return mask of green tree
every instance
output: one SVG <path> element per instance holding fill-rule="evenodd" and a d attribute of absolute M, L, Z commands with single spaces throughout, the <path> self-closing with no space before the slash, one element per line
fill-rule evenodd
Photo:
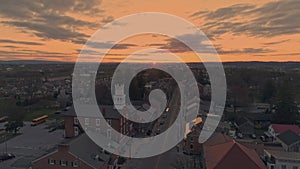
<path fill-rule="evenodd" d="M 272 80 L 267 80 L 264 85 L 263 87 L 262 96 L 262 101 L 265 102 L 272 104 L 273 99 L 276 95 L 276 87 Z"/>
<path fill-rule="evenodd" d="M 276 112 L 275 119 L 277 123 L 292 124 L 293 124 L 296 122 L 297 118 L 297 114 L 298 114 L 296 105 L 293 93 L 292 86 L 288 80 L 284 81 L 284 82 L 279 89 L 277 97 L 277 108 Z"/>
<path fill-rule="evenodd" d="M 16 121 L 10 121 L 5 125 L 6 129 L 7 132 L 11 132 L 15 134 L 17 133 L 21 126 L 22 128 L 24 124 L 23 125 L 23 121 L 19 120 Z"/>

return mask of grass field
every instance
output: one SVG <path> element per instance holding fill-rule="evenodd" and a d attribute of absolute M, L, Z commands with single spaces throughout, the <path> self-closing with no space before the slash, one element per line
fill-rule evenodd
<path fill-rule="evenodd" d="M 14 99 L 0 98 L 0 117 L 7 115 L 10 116 L 16 114 L 23 114 L 24 116 L 24 121 L 32 121 L 32 119 L 39 117 L 43 115 L 48 115 L 49 117 L 49 119 L 60 119 L 60 115 L 53 114 L 61 109 L 57 108 L 43 108 L 40 106 L 33 105 L 29 107 L 27 107 L 17 106 Z"/>

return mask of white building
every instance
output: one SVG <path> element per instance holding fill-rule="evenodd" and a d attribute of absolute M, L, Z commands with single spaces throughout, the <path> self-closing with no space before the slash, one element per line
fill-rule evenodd
<path fill-rule="evenodd" d="M 300 169 L 300 153 L 294 152 L 288 152 L 280 150 L 265 150 L 265 155 L 267 166 L 268 169 Z"/>
<path fill-rule="evenodd" d="M 124 108 L 126 104 L 125 102 L 126 98 L 125 97 L 126 95 L 124 93 L 124 84 L 116 84 L 115 87 L 115 93 L 113 97 L 114 101 L 114 104 L 115 108 L 119 110 Z"/>

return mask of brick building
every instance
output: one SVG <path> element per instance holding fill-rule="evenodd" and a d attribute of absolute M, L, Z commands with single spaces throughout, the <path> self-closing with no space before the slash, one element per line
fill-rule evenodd
<path fill-rule="evenodd" d="M 65 125 L 65 136 L 66 138 L 70 138 L 78 136 L 79 134 L 84 132 L 83 129 L 88 130 L 102 131 L 104 125 L 106 125 L 105 121 L 114 129 L 118 132 L 123 134 L 126 135 L 132 135 L 132 125 L 129 120 L 128 120 L 119 113 L 114 107 L 109 105 L 104 105 L 106 106 L 100 106 L 100 108 L 104 118 L 96 118 L 91 116 L 81 117 L 77 117 L 74 107 L 71 108 L 62 115 L 64 115 Z M 111 137 L 110 136 L 111 131 L 105 131 L 107 137 Z M 81 121 L 81 124 L 78 122 Z M 77 119 L 80 118 L 82 119 Z"/>
<path fill-rule="evenodd" d="M 106 153 L 98 146 L 84 134 L 79 137 L 66 144 L 62 144 L 58 145 L 58 149 L 48 154 L 37 159 L 32 162 L 32 169 L 72 169 L 76 168 L 81 169 L 103 169 L 108 168 L 107 164 L 110 158 L 110 155 Z"/>
<path fill-rule="evenodd" d="M 200 119 L 199 117 L 194 123 L 189 132 L 187 132 L 186 137 L 184 140 L 183 145 L 183 152 L 187 154 L 194 155 L 201 154 L 202 150 L 202 146 L 198 141 L 201 130 L 203 126 L 201 117 Z"/>

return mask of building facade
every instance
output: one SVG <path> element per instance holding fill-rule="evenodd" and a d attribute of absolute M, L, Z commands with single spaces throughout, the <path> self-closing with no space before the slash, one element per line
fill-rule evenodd
<path fill-rule="evenodd" d="M 300 167 L 300 154 L 295 152 L 289 152 L 278 150 L 265 150 L 265 159 L 267 166 L 268 169 L 299 169 Z"/>

